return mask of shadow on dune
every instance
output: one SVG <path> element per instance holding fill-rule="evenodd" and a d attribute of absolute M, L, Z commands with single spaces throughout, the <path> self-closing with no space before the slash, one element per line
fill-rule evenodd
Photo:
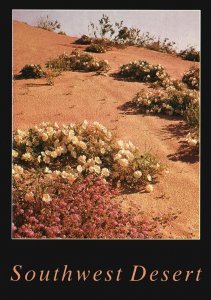
<path fill-rule="evenodd" d="M 178 150 L 174 153 L 172 153 L 167 156 L 169 160 L 176 161 L 180 161 L 190 163 L 194 163 L 199 161 L 199 149 L 197 148 L 190 148 L 187 141 L 185 140 L 187 133 L 188 135 L 189 130 L 188 125 L 182 121 L 176 124 L 170 124 L 166 126 L 161 129 L 161 132 L 166 133 L 167 137 L 166 139 L 176 138 L 181 139 L 185 139 L 177 142 L 180 144 Z"/>
<path fill-rule="evenodd" d="M 129 115 L 136 115 L 140 114 L 142 117 L 147 116 L 155 117 L 158 118 L 162 118 L 171 121 L 178 121 L 169 124 L 165 126 L 160 130 L 162 135 L 164 135 L 163 141 L 167 140 L 171 140 L 172 138 L 177 139 L 181 139 L 183 140 L 177 142 L 180 144 L 178 150 L 174 153 L 170 154 L 167 156 L 169 160 L 176 161 L 181 161 L 189 163 L 194 163 L 198 161 L 199 161 L 199 151 L 197 148 L 195 149 L 190 148 L 186 140 L 186 136 L 189 132 L 189 128 L 181 116 L 172 116 L 153 114 L 149 114 L 141 113 L 134 105 L 132 101 L 127 101 L 129 102 L 126 102 L 122 105 L 116 108 L 122 111 L 120 114 Z"/>
<path fill-rule="evenodd" d="M 198 148 L 194 149 L 190 148 L 187 142 L 185 141 L 181 141 L 180 147 L 179 147 L 177 152 L 172 154 L 170 154 L 167 156 L 170 160 L 175 161 L 180 161 L 193 164 L 199 161 L 199 152 Z"/>
<path fill-rule="evenodd" d="M 141 81 L 140 81 L 135 78 L 129 77 L 124 77 L 120 75 L 121 74 L 114 72 L 116 73 L 111 73 L 110 76 L 114 78 L 116 80 L 126 82 L 136 82 L 145 83 Z"/>
<path fill-rule="evenodd" d="M 27 87 L 34 87 L 45 86 L 49 86 L 49 84 L 45 83 L 29 83 L 24 85 Z"/>

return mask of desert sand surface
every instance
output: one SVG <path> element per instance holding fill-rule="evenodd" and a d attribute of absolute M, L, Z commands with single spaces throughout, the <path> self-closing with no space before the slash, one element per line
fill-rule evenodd
<path fill-rule="evenodd" d="M 117 80 L 112 74 L 118 71 L 120 65 L 135 60 L 146 60 L 150 63 L 163 65 L 171 77 L 180 79 L 182 75 L 193 63 L 171 55 L 131 46 L 125 49 L 114 49 L 102 54 L 94 54 L 97 58 L 108 60 L 111 67 L 108 76 L 98 75 L 94 72 L 87 73 L 79 72 L 63 72 L 61 76 L 55 78 L 55 86 L 48 86 L 45 79 L 13 80 L 13 129 L 24 129 L 44 121 L 63 123 L 81 122 L 86 119 L 91 122 L 98 121 L 117 134 L 118 137 L 124 140 L 130 140 L 142 150 L 150 150 L 166 165 L 167 171 L 159 177 L 152 193 L 137 193 L 124 195 L 124 206 L 143 211 L 150 215 L 157 214 L 167 215 L 173 212 L 178 213 L 178 218 L 165 228 L 165 239 L 198 239 L 200 235 L 199 170 L 199 158 L 192 153 L 187 152 L 184 146 L 184 142 L 187 131 L 185 123 L 182 119 L 173 117 L 162 117 L 137 114 L 129 109 L 125 110 L 122 106 L 133 98 L 135 94 L 143 88 L 149 88 L 145 83 L 131 82 Z M 24 65 L 37 63 L 43 66 L 49 58 L 55 57 L 64 52 L 69 53 L 76 48 L 82 50 L 87 46 L 73 44 L 77 37 L 68 37 L 36 28 L 18 21 L 13 22 L 13 74 L 17 74 Z"/>

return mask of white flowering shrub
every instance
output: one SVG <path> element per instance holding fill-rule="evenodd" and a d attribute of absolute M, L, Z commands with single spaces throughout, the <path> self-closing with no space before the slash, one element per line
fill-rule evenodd
<path fill-rule="evenodd" d="M 163 90 L 159 90 L 147 92 L 144 90 L 142 90 L 138 93 L 136 95 L 132 101 L 134 105 L 135 109 L 139 110 L 142 113 L 157 113 L 171 115 L 183 115 L 187 108 L 191 103 L 199 103 L 199 93 L 196 91 L 190 91 L 189 89 L 177 90 L 175 87 L 171 86 Z"/>
<path fill-rule="evenodd" d="M 182 81 L 183 82 L 186 84 L 187 84 L 188 88 L 193 89 L 199 90 L 200 82 L 200 78 L 199 67 L 195 66 L 192 66 L 190 69 L 183 74 Z"/>
<path fill-rule="evenodd" d="M 142 188 L 154 182 L 154 178 L 161 168 L 159 163 L 150 153 L 140 153 L 137 147 L 130 142 L 125 142 L 114 138 L 111 132 L 98 122 L 89 125 L 86 120 L 81 124 L 74 124 L 64 125 L 60 127 L 56 124 L 44 123 L 24 131 L 20 130 L 15 131 L 13 137 L 13 176 L 18 180 L 22 177 L 25 172 L 41 172 L 53 180 L 60 178 L 64 179 L 71 184 L 76 180 L 86 176 L 91 173 L 97 176 L 101 176 L 119 186 L 129 185 L 135 188 Z"/>
<path fill-rule="evenodd" d="M 110 68 L 108 61 L 104 60 L 100 60 L 98 61 L 93 55 L 86 53 L 82 53 L 78 50 L 74 50 L 71 54 L 67 54 L 65 53 L 61 55 L 57 58 L 49 60 L 46 64 L 47 69 L 48 68 L 55 69 L 63 71 L 72 71 L 76 70 L 88 72 L 95 71 L 100 71 L 107 72 Z"/>
<path fill-rule="evenodd" d="M 135 79 L 135 80 L 143 82 L 162 82 L 167 79 L 169 78 L 169 76 L 162 65 L 152 65 L 145 61 L 139 60 L 140 61 L 135 61 L 128 63 L 130 64 L 125 64 L 120 67 L 120 70 L 119 75 L 122 77 Z"/>
<path fill-rule="evenodd" d="M 200 101 L 199 96 L 199 92 L 195 90 L 190 90 L 186 88 L 179 90 L 172 86 L 170 86 L 164 90 L 159 90 L 151 92 L 146 92 L 145 90 L 141 90 L 134 98 L 132 101 L 132 106 L 141 113 L 165 114 L 170 116 L 175 115 L 180 115 L 184 117 L 190 129 L 190 131 L 187 136 L 186 139 L 190 147 L 193 148 L 193 147 L 198 148 L 199 144 L 199 134 L 200 112 L 199 105 Z"/>

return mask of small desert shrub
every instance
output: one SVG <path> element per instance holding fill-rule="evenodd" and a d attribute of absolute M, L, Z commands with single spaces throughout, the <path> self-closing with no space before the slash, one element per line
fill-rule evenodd
<path fill-rule="evenodd" d="M 182 78 L 182 82 L 186 83 L 188 87 L 188 88 L 193 89 L 199 90 L 200 82 L 200 80 L 199 67 L 195 66 L 192 66 L 189 70 L 185 72 Z"/>
<path fill-rule="evenodd" d="M 192 46 L 191 46 L 186 49 L 180 52 L 181 53 L 177 54 L 185 60 L 194 61 L 199 62 L 200 60 L 200 51 L 198 51 Z"/>
<path fill-rule="evenodd" d="M 152 38 L 145 40 L 141 41 L 140 44 L 146 48 L 152 50 L 160 52 L 173 54 L 176 53 L 175 46 L 175 42 L 171 41 L 167 38 L 165 38 L 162 42 L 160 39 L 156 40 L 153 36 Z"/>
<path fill-rule="evenodd" d="M 130 211 L 129 213 L 123 211 L 120 203 L 113 199 L 117 192 L 107 183 L 101 178 L 90 175 L 84 180 L 73 185 L 66 184 L 60 180 L 54 183 L 41 177 L 37 178 L 30 178 L 26 181 L 21 182 L 15 181 L 13 191 L 13 229 L 12 234 L 13 238 L 63 238 L 78 239 L 82 238 L 101 239 L 139 239 L 148 238 L 153 239 L 159 235 L 156 222 L 141 216 L 137 217 L 134 212 Z"/>
<path fill-rule="evenodd" d="M 186 139 L 190 147 L 193 148 L 193 147 L 198 148 L 199 144 L 199 126 L 200 120 L 199 103 L 199 93 L 196 91 L 190 91 L 189 89 L 185 89 L 177 90 L 175 87 L 171 86 L 163 90 L 155 91 L 151 92 L 147 92 L 143 90 L 136 95 L 132 101 L 133 108 L 141 113 L 165 114 L 170 115 L 180 115 L 184 117 L 190 129 L 190 131 L 187 136 Z"/>
<path fill-rule="evenodd" d="M 57 20 L 51 20 L 48 15 L 44 17 L 40 17 L 37 22 L 37 27 L 40 28 L 50 31 L 55 31 L 56 29 L 60 29 L 61 25 Z"/>
<path fill-rule="evenodd" d="M 62 35 L 66 35 L 64 36 L 68 35 L 63 31 L 59 31 L 58 34 Z"/>
<path fill-rule="evenodd" d="M 19 73 L 21 74 L 16 75 L 16 78 L 21 78 L 25 79 L 32 78 L 40 78 L 45 76 L 45 72 L 44 72 L 39 64 L 32 64 L 30 65 L 26 65 L 21 69 Z"/>
<path fill-rule="evenodd" d="M 156 82 L 162 82 L 167 79 L 169 78 L 169 76 L 162 65 L 152 65 L 145 61 L 139 60 L 140 61 L 135 61 L 121 66 L 120 69 L 119 75 L 122 77 L 134 79 L 138 81 L 145 82 L 151 82 L 149 83 Z"/>
<path fill-rule="evenodd" d="M 87 45 L 91 44 L 92 40 L 89 36 L 85 35 L 82 35 L 80 39 L 79 37 L 79 39 L 75 41 L 75 44 Z"/>
<path fill-rule="evenodd" d="M 95 71 L 99 71 L 106 72 L 111 68 L 106 60 L 100 60 L 98 61 L 95 57 L 90 54 L 82 53 L 78 50 L 74 50 L 71 54 L 63 54 L 61 55 L 57 58 L 49 60 L 46 64 L 46 67 L 51 68 L 58 70 L 65 71 L 73 71 L 75 70 L 88 72 Z"/>
<path fill-rule="evenodd" d="M 61 72 L 55 69 L 53 69 L 47 68 L 45 71 L 45 75 L 46 81 L 48 85 L 53 86 L 54 84 L 54 79 L 60 75 L 61 73 Z"/>
<path fill-rule="evenodd" d="M 104 46 L 100 44 L 93 44 L 95 43 L 92 44 L 86 48 L 87 53 L 88 52 L 99 53 L 105 53 L 106 51 L 106 50 L 105 46 Z"/>
<path fill-rule="evenodd" d="M 181 115 L 183 116 L 187 108 L 191 104 L 195 103 L 199 103 L 199 96 L 198 92 L 194 91 L 190 91 L 189 89 L 178 90 L 172 86 L 171 86 L 163 90 L 148 92 L 142 90 L 134 97 L 133 101 L 134 107 L 142 113 L 155 113 L 171 115 Z"/>
<path fill-rule="evenodd" d="M 13 162 L 14 164 L 13 173 L 15 177 L 20 177 L 19 168 L 23 169 L 23 173 L 28 170 L 42 172 L 53 180 L 60 178 L 64 178 L 67 182 L 72 183 L 91 173 L 101 176 L 119 186 L 129 186 L 135 189 L 143 189 L 149 184 L 153 183 L 157 173 L 161 169 L 160 164 L 154 156 L 149 153 L 142 153 L 130 142 L 125 142 L 114 138 L 111 132 L 98 122 L 89 125 L 86 120 L 81 124 L 77 124 L 64 125 L 60 127 L 57 124 L 43 123 L 38 126 L 33 127 L 25 131 L 19 130 L 15 131 L 13 137 Z"/>

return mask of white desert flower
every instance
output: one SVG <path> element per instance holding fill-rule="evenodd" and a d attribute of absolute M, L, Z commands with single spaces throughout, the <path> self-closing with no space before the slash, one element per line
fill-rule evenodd
<path fill-rule="evenodd" d="M 108 177 L 110 174 L 109 170 L 107 168 L 103 168 L 101 172 L 102 175 L 106 177 Z"/>
<path fill-rule="evenodd" d="M 85 119 L 81 126 L 84 130 L 86 129 L 88 125 L 88 121 L 86 120 Z"/>
<path fill-rule="evenodd" d="M 101 164 L 102 162 L 100 158 L 99 157 L 95 157 L 95 161 L 97 164 Z"/>
<path fill-rule="evenodd" d="M 153 186 L 151 184 L 147 184 L 145 188 L 145 191 L 149 193 L 153 191 Z"/>
<path fill-rule="evenodd" d="M 138 170 L 134 172 L 133 175 L 134 177 L 138 179 L 142 176 L 142 172 Z"/>
<path fill-rule="evenodd" d="M 46 203 L 48 203 L 52 201 L 52 200 L 49 194 L 43 194 L 42 198 L 42 202 L 43 201 Z"/>
<path fill-rule="evenodd" d="M 44 171 L 44 173 L 48 173 L 47 174 L 53 173 L 52 172 L 47 166 Z"/>
<path fill-rule="evenodd" d="M 86 143 L 82 142 L 84 141 L 80 141 L 77 143 L 77 147 L 78 146 L 84 150 L 88 148 L 87 147 Z"/>
<path fill-rule="evenodd" d="M 45 133 L 44 132 L 41 136 L 41 137 L 43 141 L 47 141 L 48 139 L 48 135 Z"/>
<path fill-rule="evenodd" d="M 78 157 L 78 162 L 84 164 L 86 163 L 86 156 L 84 155 Z"/>
<path fill-rule="evenodd" d="M 83 170 L 83 169 L 81 165 L 79 165 L 77 166 L 77 170 L 80 174 Z"/>
<path fill-rule="evenodd" d="M 18 152 L 14 150 L 12 150 L 12 157 L 16 158 L 17 156 L 18 158 Z"/>
<path fill-rule="evenodd" d="M 30 193 L 26 193 L 24 199 L 27 201 L 33 201 L 34 200 L 34 196 L 33 192 L 28 192 Z"/>
<path fill-rule="evenodd" d="M 124 159 L 119 159 L 118 162 L 122 167 L 128 167 L 129 163 L 127 159 L 123 158 Z"/>
<path fill-rule="evenodd" d="M 28 153 L 23 154 L 21 158 L 26 161 L 30 161 L 34 159 L 33 158 L 31 154 L 27 152 Z"/>
<path fill-rule="evenodd" d="M 150 174 L 147 175 L 147 180 L 150 181 L 152 181 L 152 178 Z"/>

